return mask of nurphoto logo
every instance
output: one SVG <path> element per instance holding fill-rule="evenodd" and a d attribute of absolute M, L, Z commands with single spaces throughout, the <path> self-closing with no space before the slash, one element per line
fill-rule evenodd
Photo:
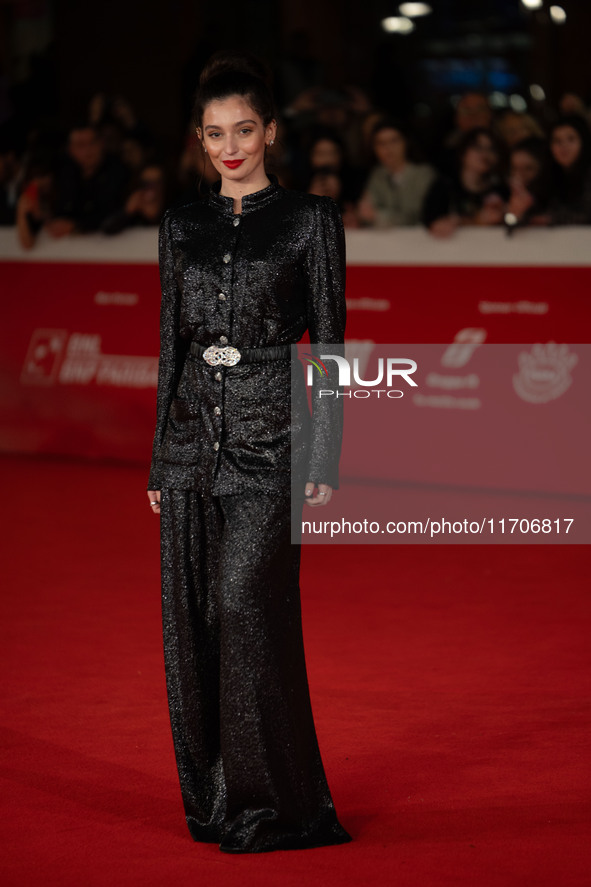
<path fill-rule="evenodd" d="M 318 397 L 344 397 L 367 398 L 373 395 L 379 397 L 384 393 L 386 397 L 397 399 L 404 396 L 404 390 L 392 387 L 401 380 L 411 387 L 418 387 L 417 383 L 411 376 L 417 371 L 417 363 L 412 358 L 378 357 L 375 378 L 371 379 L 362 378 L 357 356 L 351 361 L 341 355 L 333 354 L 322 354 L 318 356 L 306 354 L 307 366 L 307 387 L 314 386 L 314 370 L 328 382 L 334 379 L 334 370 L 337 370 L 336 388 L 323 388 L 318 391 Z M 350 388 L 353 384 L 355 390 L 343 391 L 337 389 Z M 324 361 L 334 362 L 328 369 Z M 380 384 L 386 387 L 379 388 Z"/>

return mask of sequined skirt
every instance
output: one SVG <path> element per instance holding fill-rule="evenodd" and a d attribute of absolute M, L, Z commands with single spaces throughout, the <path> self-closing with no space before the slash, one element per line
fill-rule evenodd
<path fill-rule="evenodd" d="M 169 708 L 177 767 L 189 831 L 195 840 L 215 842 L 226 852 L 247 853 L 338 844 L 352 840 L 337 819 L 319 751 L 310 702 L 302 633 L 299 582 L 300 546 L 290 543 L 290 492 L 212 496 L 189 490 L 163 489 L 161 508 L 162 601 L 165 663 Z"/>

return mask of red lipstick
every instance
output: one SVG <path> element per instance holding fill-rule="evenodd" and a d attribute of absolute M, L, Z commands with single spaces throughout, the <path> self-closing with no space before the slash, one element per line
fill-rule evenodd
<path fill-rule="evenodd" d="M 243 163 L 243 159 L 238 159 L 240 160 L 223 161 L 224 165 L 225 165 L 229 168 L 233 169 L 237 168 Z"/>

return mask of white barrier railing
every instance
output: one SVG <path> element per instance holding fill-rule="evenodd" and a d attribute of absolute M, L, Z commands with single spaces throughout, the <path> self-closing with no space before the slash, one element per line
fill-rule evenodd
<path fill-rule="evenodd" d="M 346 230 L 348 265 L 513 266 L 591 266 L 591 226 L 566 226 L 548 229 L 517 229 L 509 238 L 503 228 L 463 228 L 447 240 L 436 239 L 421 227 L 382 230 Z M 130 229 L 117 235 L 89 234 L 70 236 L 57 241 L 42 231 L 32 250 L 24 250 L 18 242 L 16 228 L 0 228 L 0 260 L 35 262 L 157 263 L 157 228 Z"/>

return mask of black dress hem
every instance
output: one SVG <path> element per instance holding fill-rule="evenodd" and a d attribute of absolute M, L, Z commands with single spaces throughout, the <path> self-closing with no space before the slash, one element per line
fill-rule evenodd
<path fill-rule="evenodd" d="M 218 843 L 220 851 L 232 854 L 237 854 L 270 852 L 280 850 L 293 850 L 335 845 L 351 842 L 353 838 L 338 822 L 324 832 L 300 830 L 288 831 L 284 829 L 280 831 L 274 831 L 271 824 L 254 838 L 250 836 L 241 843 L 231 838 L 223 836 L 223 826 L 201 825 L 193 817 L 187 816 L 186 820 L 191 836 L 195 842 L 206 843 Z"/>

